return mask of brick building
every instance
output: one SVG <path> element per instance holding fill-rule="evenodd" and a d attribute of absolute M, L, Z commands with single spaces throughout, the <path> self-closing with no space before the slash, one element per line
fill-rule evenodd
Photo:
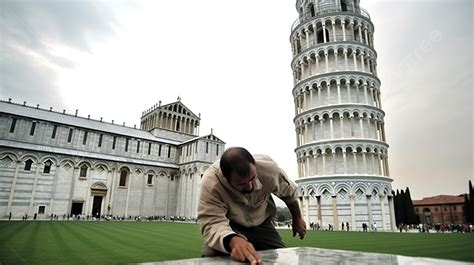
<path fill-rule="evenodd" d="M 456 196 L 448 195 L 440 195 L 432 197 L 423 198 L 422 200 L 413 200 L 413 204 L 415 211 L 416 215 L 418 216 L 421 223 L 434 224 L 438 224 L 442 223 L 447 224 L 453 224 L 451 223 L 461 224 L 465 221 L 464 214 L 464 194 Z"/>

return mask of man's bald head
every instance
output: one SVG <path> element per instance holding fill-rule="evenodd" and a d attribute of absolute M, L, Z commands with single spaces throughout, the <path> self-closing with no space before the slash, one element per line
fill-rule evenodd
<path fill-rule="evenodd" d="M 232 173 L 234 173 L 242 177 L 249 175 L 250 171 L 250 165 L 255 165 L 255 160 L 251 154 L 245 148 L 239 147 L 231 147 L 226 150 L 222 155 L 220 161 L 220 168 L 224 176 L 229 179 Z"/>

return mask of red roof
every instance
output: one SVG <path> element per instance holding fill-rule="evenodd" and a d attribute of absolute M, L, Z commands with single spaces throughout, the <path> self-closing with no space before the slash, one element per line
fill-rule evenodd
<path fill-rule="evenodd" d="M 463 204 L 464 202 L 464 194 L 462 194 L 457 196 L 447 195 L 440 195 L 432 197 L 423 198 L 422 200 L 413 200 L 413 205 L 415 206 L 428 205 L 432 205 L 453 204 Z"/>

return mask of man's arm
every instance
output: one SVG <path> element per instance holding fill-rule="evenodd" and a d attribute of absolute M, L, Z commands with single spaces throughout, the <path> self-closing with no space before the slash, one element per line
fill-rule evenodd
<path fill-rule="evenodd" d="M 243 238 L 237 235 L 229 235 L 223 240 L 228 242 L 226 248 L 228 247 L 230 254 L 231 258 L 236 261 L 243 262 L 247 261 L 253 265 L 259 264 L 262 262 L 261 257 L 254 248 L 252 244 Z"/>
<path fill-rule="evenodd" d="M 291 213 L 293 222 L 292 220 L 293 238 L 297 234 L 299 234 L 300 239 L 303 239 L 305 235 L 306 231 L 306 224 L 302 217 L 300 208 L 299 204 L 297 200 L 294 201 L 290 203 L 287 203 L 287 207 L 288 207 Z"/>

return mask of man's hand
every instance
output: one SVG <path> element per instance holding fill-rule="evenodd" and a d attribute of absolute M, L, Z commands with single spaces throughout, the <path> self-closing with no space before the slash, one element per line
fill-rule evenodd
<path fill-rule="evenodd" d="M 259 254 L 257 253 L 252 244 L 241 237 L 237 236 L 233 236 L 230 241 L 229 246 L 231 250 L 231 258 L 236 261 L 243 262 L 248 261 L 251 265 L 256 265 L 261 263 L 261 258 Z"/>
<path fill-rule="evenodd" d="M 304 237 L 306 233 L 306 224 L 304 220 L 300 217 L 296 218 L 294 218 L 292 223 L 293 237 L 295 237 L 297 233 L 298 234 L 299 234 L 300 239 L 304 239 Z"/>

